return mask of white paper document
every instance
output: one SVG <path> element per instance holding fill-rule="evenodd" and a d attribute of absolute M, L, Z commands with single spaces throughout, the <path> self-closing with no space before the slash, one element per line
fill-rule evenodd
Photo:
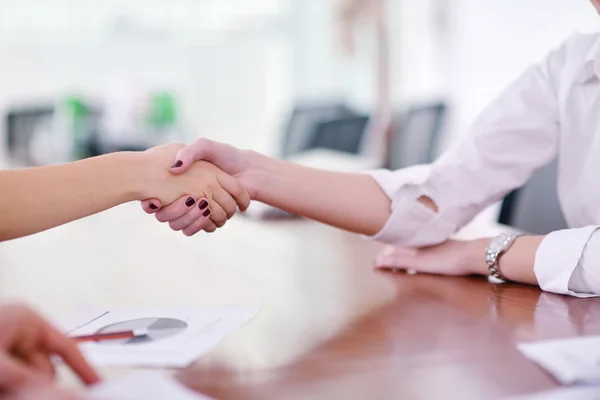
<path fill-rule="evenodd" d="M 222 306 L 220 307 L 186 308 L 143 308 L 139 307 L 99 308 L 93 311 L 88 307 L 77 316 L 70 318 L 73 324 L 67 330 L 70 337 L 77 336 L 126 331 L 145 332 L 143 336 L 131 338 L 84 343 L 80 344 L 80 349 L 91 362 L 98 365 L 122 367 L 155 367 L 172 368 L 185 367 L 207 352 L 226 336 L 234 332 L 260 312 L 258 308 L 238 306 Z"/>
<path fill-rule="evenodd" d="M 137 374 L 127 377 L 119 379 L 106 381 L 90 389 L 85 399 L 88 400 L 193 400 L 213 400 L 210 398 L 194 392 L 173 379 L 163 374 L 155 373 L 145 373 L 143 374 Z"/>
<path fill-rule="evenodd" d="M 600 336 L 589 336 L 555 340 L 544 341 L 532 343 L 522 343 L 518 345 L 519 350 L 528 358 L 544 368 L 563 384 L 584 383 L 595 383 L 600 384 Z"/>
<path fill-rule="evenodd" d="M 546 391 L 526 396 L 510 398 L 510 400 L 600 400 L 600 386 L 576 386 L 572 387 L 569 387 Z"/>

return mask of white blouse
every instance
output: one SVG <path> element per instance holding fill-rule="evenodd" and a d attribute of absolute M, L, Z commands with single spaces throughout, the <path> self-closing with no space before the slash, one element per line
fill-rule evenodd
<path fill-rule="evenodd" d="M 573 36 L 559 48 L 549 54 L 543 62 L 530 68 L 498 97 L 479 117 L 468 135 L 431 165 L 422 165 L 395 171 L 380 170 L 369 172 L 392 201 L 392 213 L 385 227 L 371 239 L 406 246 L 424 246 L 443 242 L 485 208 L 526 182 L 535 169 L 548 163 L 558 154 L 558 196 L 566 219 L 571 229 L 551 233 L 545 237 L 536 253 L 534 271 L 541 288 L 547 291 L 582 297 L 600 295 L 600 133 L 600 34 Z M 437 214 L 416 201 L 423 195 L 430 197 L 439 208 Z"/>

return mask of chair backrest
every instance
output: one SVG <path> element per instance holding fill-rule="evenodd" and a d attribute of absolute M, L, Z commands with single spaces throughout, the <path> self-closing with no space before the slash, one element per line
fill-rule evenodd
<path fill-rule="evenodd" d="M 433 162 L 436 156 L 444 120 L 447 112 L 447 105 L 443 102 L 436 102 L 428 104 L 420 105 L 411 107 L 399 118 L 399 122 L 396 124 L 397 128 L 393 134 L 390 142 L 389 161 L 389 167 L 393 170 L 402 168 L 413 165 Z"/>
<path fill-rule="evenodd" d="M 370 119 L 368 115 L 361 115 L 335 119 L 315 124 L 314 131 L 310 134 L 311 138 L 308 144 L 308 149 L 323 148 L 354 154 L 359 154 Z"/>
<path fill-rule="evenodd" d="M 355 115 L 350 109 L 341 103 L 332 103 L 334 104 L 316 105 L 297 105 L 292 112 L 287 125 L 283 133 L 283 140 L 280 155 L 284 159 L 306 150 L 309 149 L 313 140 L 312 136 L 315 132 L 315 126 L 317 123 L 330 121 L 335 119 Z"/>
<path fill-rule="evenodd" d="M 34 107 L 18 109 L 12 109 L 7 112 L 4 119 L 4 126 L 7 149 L 11 155 L 21 157 L 26 156 L 29 150 L 29 142 L 39 124 L 45 120 L 47 121 L 51 119 L 54 113 L 54 106 L 41 106 L 39 107 Z"/>
<path fill-rule="evenodd" d="M 498 221 L 503 224 L 508 225 L 529 233 L 544 235 L 554 231 L 568 228 L 557 196 L 557 160 L 537 170 L 525 185 L 509 194 L 503 201 Z"/>

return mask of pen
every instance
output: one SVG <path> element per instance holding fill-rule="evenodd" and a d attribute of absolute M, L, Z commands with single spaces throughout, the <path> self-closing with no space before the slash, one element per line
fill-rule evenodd
<path fill-rule="evenodd" d="M 95 342 L 111 340 L 124 339 L 147 336 L 148 331 L 144 329 L 140 330 L 136 330 L 122 331 L 102 333 L 98 333 L 87 335 L 74 336 L 71 338 L 78 343 L 91 342 Z"/>

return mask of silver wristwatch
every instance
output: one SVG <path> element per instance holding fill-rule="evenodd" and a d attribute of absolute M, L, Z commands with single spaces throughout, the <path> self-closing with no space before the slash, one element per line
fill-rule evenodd
<path fill-rule="evenodd" d="M 506 281 L 499 268 L 498 261 L 499 256 L 510 249 L 514 242 L 522 234 L 516 233 L 503 233 L 491 239 L 486 249 L 486 261 L 490 276 L 503 281 Z"/>

